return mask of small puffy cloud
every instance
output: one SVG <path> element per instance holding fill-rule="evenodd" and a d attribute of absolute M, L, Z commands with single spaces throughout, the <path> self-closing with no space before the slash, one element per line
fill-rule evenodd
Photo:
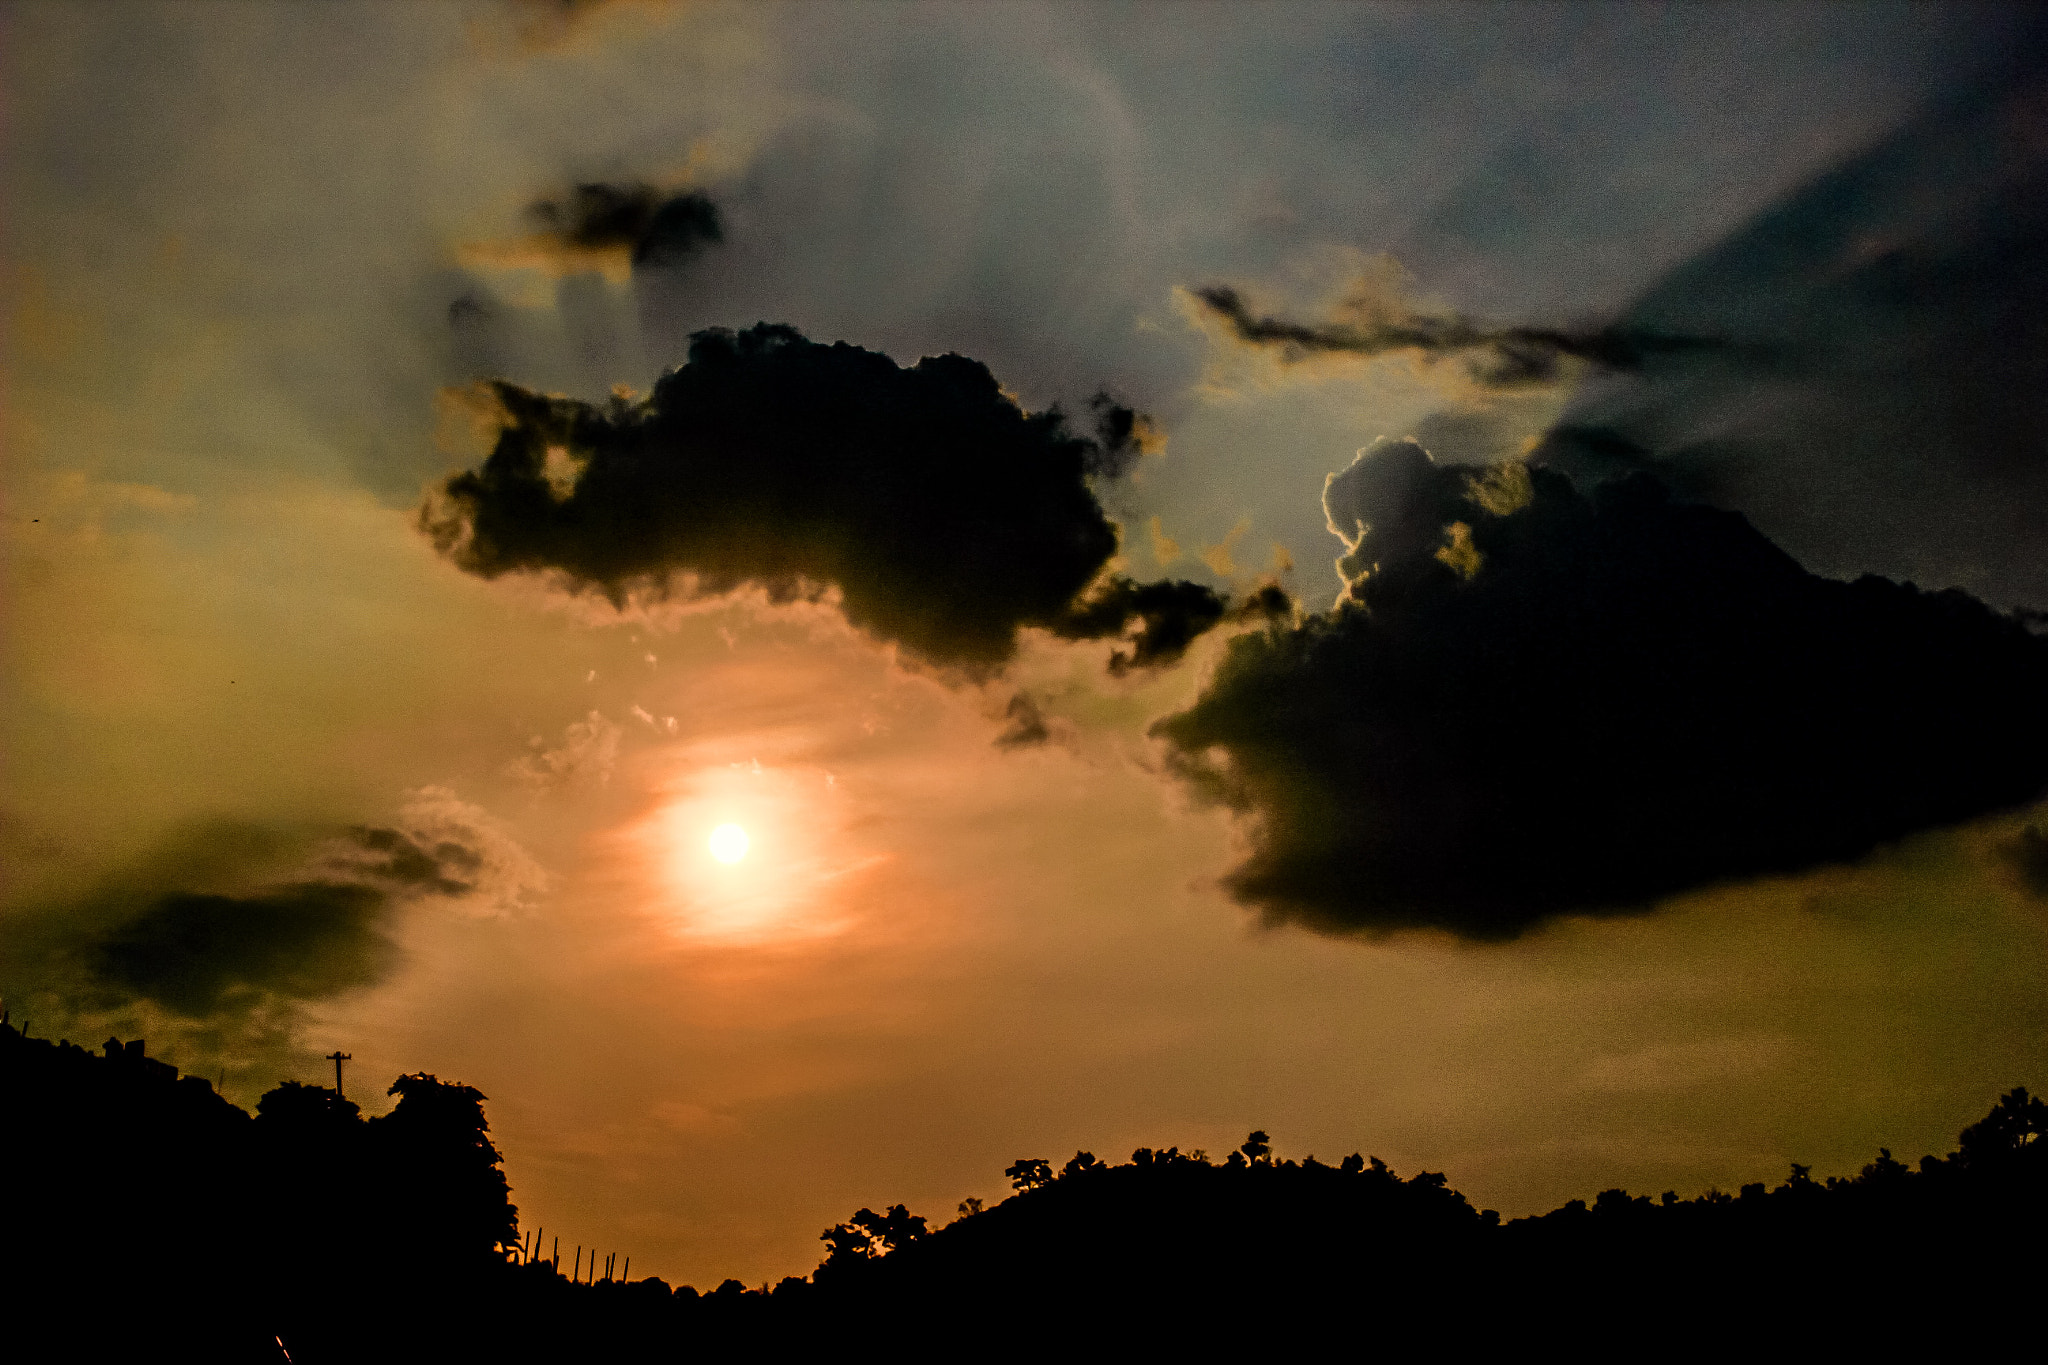
<path fill-rule="evenodd" d="M 524 911 L 549 884 L 548 875 L 502 824 L 481 807 L 463 800 L 447 787 L 427 786 L 408 792 L 396 822 L 418 845 L 430 849 L 443 868 L 465 880 L 467 887 L 452 904 L 471 917 L 499 917 Z"/>
<path fill-rule="evenodd" d="M 1414 442 L 1384 442 L 1328 483 L 1325 508 L 1344 545 L 1345 594 L 1334 611 L 1238 637 L 1195 705 L 1156 726 L 1179 774 L 1248 817 L 1251 852 L 1225 885 L 1269 919 L 1336 933 L 1431 926 L 1481 940 L 1513 937 L 1551 914 L 1632 912 L 1687 888 L 1852 859 L 1889 840 L 2029 802 L 2048 785 L 2048 731 L 2040 723 L 2040 698 L 2048 693 L 2048 640 L 1959 592 L 1928 593 L 1870 576 L 1850 584 L 1810 575 L 1733 513 L 1673 502 L 1645 476 L 1582 494 L 1551 470 L 1510 466 L 1482 475 L 1438 465 Z"/>
<path fill-rule="evenodd" d="M 1009 701 L 1004 714 L 1008 724 L 994 742 L 1000 748 L 1017 748 L 1041 745 L 1049 740 L 1050 734 L 1040 709 L 1028 693 L 1019 692 Z"/>
<path fill-rule="evenodd" d="M 566 248 L 597 251 L 623 247 L 635 267 L 663 267 L 681 263 L 708 245 L 724 239 L 717 206 L 703 193 L 666 194 L 646 184 L 584 183 L 559 200 L 539 200 L 530 210 L 531 215 Z"/>
<path fill-rule="evenodd" d="M 482 858 L 473 850 L 451 840 L 429 846 L 396 829 L 354 826 L 348 836 L 356 848 L 369 855 L 369 860 L 357 864 L 356 870 L 366 876 L 396 887 L 413 888 L 434 894 L 460 896 L 472 891 L 473 884 L 458 878 L 479 866 Z"/>
<path fill-rule="evenodd" d="M 1128 671 L 1172 663 L 1180 658 L 1196 638 L 1224 619 L 1228 602 L 1211 588 L 1184 580 L 1141 583 L 1119 576 L 1107 580 L 1049 624 L 1054 634 L 1067 639 L 1126 638 L 1131 648 L 1113 651 L 1109 664 L 1110 672 L 1120 676 Z"/>
<path fill-rule="evenodd" d="M 852 625 L 935 664 L 987 671 L 1011 657 L 1019 630 L 1032 626 L 1068 638 L 1136 637 L 1119 668 L 1172 662 L 1193 636 L 1223 616 L 1224 601 L 1210 590 L 1186 583 L 1141 585 L 1104 575 L 1119 541 L 1089 482 L 1120 475 L 1152 439 L 1141 415 L 1103 394 L 1091 401 L 1092 431 L 1078 433 L 1058 410 L 1026 414 L 981 363 L 953 353 L 905 366 L 849 344 L 816 344 L 789 327 L 763 324 L 738 333 L 716 328 L 693 336 L 687 363 L 663 376 L 646 400 L 598 407 L 501 383 L 494 386 L 506 418 L 495 448 L 480 468 L 452 476 L 422 512 L 422 527 L 460 568 L 487 578 L 521 570 L 551 572 L 575 591 L 595 591 L 622 605 L 635 590 L 685 599 L 755 586 L 775 601 L 819 600 L 832 592 Z M 564 463 L 576 471 L 572 482 L 549 476 Z"/>
<path fill-rule="evenodd" d="M 514 239 L 466 244 L 459 253 L 464 265 L 538 269 L 557 276 L 593 271 L 619 281 L 639 270 L 677 268 L 724 239 L 718 206 L 703 192 L 669 193 L 646 183 L 580 183 L 565 195 L 538 200 L 527 210 L 538 231 Z M 450 306 L 450 322 L 458 325 L 487 313 L 488 305 L 466 294 Z"/>
<path fill-rule="evenodd" d="M 1094 436 L 1097 449 L 1089 464 L 1089 472 L 1110 479 L 1121 477 L 1140 455 L 1164 455 L 1166 443 L 1164 432 L 1148 416 L 1123 403 L 1106 391 L 1099 391 L 1090 398 L 1088 406 L 1094 417 Z"/>
<path fill-rule="evenodd" d="M 617 759 L 623 732 L 621 727 L 594 709 L 583 719 L 566 726 L 560 743 L 550 748 L 536 736 L 535 751 L 514 761 L 508 768 L 509 775 L 536 789 L 606 785 Z"/>

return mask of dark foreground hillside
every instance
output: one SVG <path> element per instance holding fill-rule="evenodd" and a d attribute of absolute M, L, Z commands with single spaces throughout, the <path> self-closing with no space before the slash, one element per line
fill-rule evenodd
<path fill-rule="evenodd" d="M 1141 1148 L 1128 1163 L 1020 1161 L 1009 1170 L 1017 1195 L 936 1229 L 902 1207 L 862 1211 L 824 1234 L 825 1261 L 812 1276 L 753 1291 L 732 1280 L 705 1294 L 653 1280 L 575 1283 L 549 1260 L 529 1261 L 477 1091 L 420 1074 L 398 1080 L 394 1112 L 368 1121 L 334 1091 L 288 1083 L 265 1096 L 253 1117 L 129 1043 L 94 1051 L 32 1039 L 0 1024 L 0 1276 L 7 1288 L 0 1348 L 53 1341 L 37 1358 L 345 1361 L 669 1360 L 835 1355 L 890 1358 L 1192 1355 L 1449 1356 L 1538 1349 L 1610 1357 L 1714 1351 L 1949 1354 L 2031 1339 L 2048 1256 L 2048 1105 L 2017 1090 L 1961 1135 L 1958 1152 L 1906 1166 L 1885 1153 L 1855 1176 L 1814 1181 L 1802 1166 L 1777 1188 L 1654 1200 L 1614 1191 L 1512 1224 L 1473 1208 L 1437 1173 L 1402 1179 L 1376 1160 L 1275 1160 L 1259 1133 L 1226 1159 Z"/>

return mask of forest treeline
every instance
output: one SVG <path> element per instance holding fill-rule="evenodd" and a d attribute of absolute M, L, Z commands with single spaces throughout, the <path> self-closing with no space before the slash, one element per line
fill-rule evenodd
<path fill-rule="evenodd" d="M 1595 1355 L 1706 1342 L 1896 1346 L 1914 1334 L 1937 1334 L 1954 1347 L 2031 1319 L 2044 1268 L 2042 1215 L 2048 1212 L 2048 1104 L 2018 1088 L 1960 1134 L 1957 1151 L 1908 1165 L 1884 1150 L 1858 1173 L 1817 1179 L 1799 1164 L 1777 1186 L 1650 1198 L 1615 1189 L 1511 1222 L 1473 1206 L 1438 1172 L 1403 1177 L 1363 1153 L 1333 1163 L 1276 1156 L 1262 1131 L 1225 1156 L 1141 1147 L 1128 1161 L 1019 1159 L 1006 1172 L 1015 1193 L 989 1208 L 969 1199 L 943 1227 L 900 1206 L 860 1210 L 823 1233 L 817 1270 L 753 1289 L 731 1279 L 708 1292 L 559 1262 L 521 1226 L 477 1090 L 420 1073 L 396 1080 L 392 1112 L 369 1120 L 336 1091 L 289 1081 L 263 1096 L 253 1116 L 127 1041 L 91 1050 L 0 1027 L 0 1276 L 77 1360 L 151 1357 L 181 1348 L 220 1361 L 663 1359 L 854 1348 L 912 1356 L 1224 1350 L 1341 1337 L 1346 1352 L 1490 1349 L 1563 1337 Z"/>

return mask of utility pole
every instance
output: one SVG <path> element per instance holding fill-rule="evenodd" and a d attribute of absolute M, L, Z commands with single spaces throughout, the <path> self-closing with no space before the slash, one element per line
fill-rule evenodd
<path fill-rule="evenodd" d="M 352 1054 L 343 1053 L 338 1050 L 324 1059 L 334 1061 L 336 1074 L 336 1092 L 338 1098 L 344 1097 L 342 1079 L 343 1063 L 348 1060 L 352 1060 Z"/>

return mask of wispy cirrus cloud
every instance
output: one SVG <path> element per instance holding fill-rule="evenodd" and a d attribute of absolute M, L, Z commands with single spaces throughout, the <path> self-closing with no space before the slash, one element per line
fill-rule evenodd
<path fill-rule="evenodd" d="M 1612 371 L 1636 372 L 1657 359 L 1719 351 L 1728 344 L 1718 339 L 1615 326 L 1584 330 L 1531 326 L 1487 326 L 1457 315 L 1417 312 L 1375 293 L 1360 293 L 1345 302 L 1332 318 L 1318 322 L 1303 322 L 1259 311 L 1234 285 L 1214 284 L 1191 290 L 1193 297 L 1245 344 L 1276 348 L 1285 359 L 1333 353 L 1372 357 L 1407 352 L 1431 360 L 1460 357 L 1474 381 L 1486 388 L 1511 388 L 1557 382 L 1563 362 L 1575 360 Z"/>

